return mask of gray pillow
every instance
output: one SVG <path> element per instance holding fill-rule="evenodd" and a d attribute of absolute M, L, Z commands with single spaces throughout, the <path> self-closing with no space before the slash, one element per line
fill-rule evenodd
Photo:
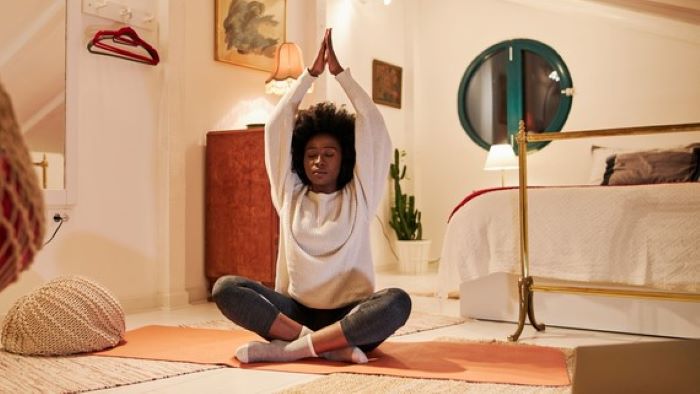
<path fill-rule="evenodd" d="M 628 185 L 685 182 L 697 181 L 700 174 L 700 145 L 695 144 L 688 147 L 668 150 L 655 150 L 618 154 L 607 159 L 606 169 L 603 185 Z"/>

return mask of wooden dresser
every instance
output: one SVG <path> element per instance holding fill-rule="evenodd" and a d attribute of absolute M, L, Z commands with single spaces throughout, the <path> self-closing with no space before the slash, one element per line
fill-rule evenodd
<path fill-rule="evenodd" d="M 207 133 L 205 165 L 205 272 L 210 289 L 218 278 L 225 275 L 236 275 L 259 281 L 270 287 L 274 287 L 276 258 L 278 245 L 278 227 L 279 219 L 270 199 L 270 187 L 264 163 L 264 137 L 262 128 L 244 130 L 214 131 Z"/>

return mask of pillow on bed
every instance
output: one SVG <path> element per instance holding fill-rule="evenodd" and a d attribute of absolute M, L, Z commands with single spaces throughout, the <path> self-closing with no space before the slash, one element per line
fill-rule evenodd
<path fill-rule="evenodd" d="M 700 173 L 700 145 L 695 144 L 684 148 L 661 150 L 654 150 L 617 154 L 608 158 L 602 185 L 630 185 L 697 181 Z"/>
<path fill-rule="evenodd" d="M 602 185 L 607 166 L 607 159 L 617 154 L 624 152 L 620 149 L 595 145 L 591 146 L 592 164 L 588 184 L 595 185 Z"/>

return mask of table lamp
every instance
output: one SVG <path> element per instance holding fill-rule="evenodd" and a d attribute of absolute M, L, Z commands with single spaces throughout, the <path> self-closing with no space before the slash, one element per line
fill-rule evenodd
<path fill-rule="evenodd" d="M 518 160 L 514 153 L 512 146 L 508 144 L 493 144 L 490 148 L 484 167 L 484 170 L 490 171 L 501 170 L 501 187 L 504 187 L 504 174 L 505 170 L 513 170 L 518 169 Z"/>
<path fill-rule="evenodd" d="M 284 42 L 277 48 L 275 56 L 275 65 L 273 70 L 266 82 L 266 93 L 270 94 L 283 95 L 289 90 L 292 84 L 302 73 L 304 69 L 303 57 L 301 50 L 297 44 L 290 42 Z"/>

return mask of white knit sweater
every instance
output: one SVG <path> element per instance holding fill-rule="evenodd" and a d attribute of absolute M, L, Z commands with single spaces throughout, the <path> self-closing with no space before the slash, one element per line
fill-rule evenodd
<path fill-rule="evenodd" d="M 351 100 L 356 112 L 355 135 L 356 163 L 352 180 L 341 190 L 328 194 L 311 192 L 292 171 L 291 144 L 294 123 L 299 104 L 315 78 L 305 71 L 295 83 L 294 87 L 278 103 L 265 129 L 266 166 L 271 186 L 272 201 L 280 217 L 280 232 L 275 287 L 278 292 L 289 295 L 306 306 L 321 309 L 337 308 L 370 295 L 374 290 L 374 271 L 371 253 L 369 225 L 385 189 L 392 147 L 382 116 L 370 98 L 346 69 L 335 77 Z"/>

